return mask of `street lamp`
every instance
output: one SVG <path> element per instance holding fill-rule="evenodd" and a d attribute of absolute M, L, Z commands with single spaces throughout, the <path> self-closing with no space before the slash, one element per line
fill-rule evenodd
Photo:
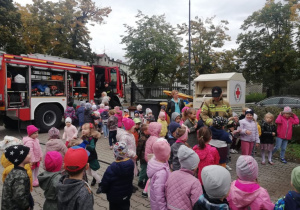
<path fill-rule="evenodd" d="M 189 34 L 188 32 L 189 36 L 189 66 L 188 81 L 188 92 L 190 96 L 191 94 L 191 41 L 190 26 L 190 12 L 191 14 L 190 9 L 190 0 L 189 1 Z"/>

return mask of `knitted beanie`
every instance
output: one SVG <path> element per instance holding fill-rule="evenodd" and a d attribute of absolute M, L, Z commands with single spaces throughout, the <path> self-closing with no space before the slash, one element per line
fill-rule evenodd
<path fill-rule="evenodd" d="M 284 107 L 283 113 L 291 113 L 292 111 L 290 107 L 289 106 L 285 106 L 287 107 Z"/>
<path fill-rule="evenodd" d="M 39 129 L 33 125 L 29 125 L 28 127 L 27 125 L 27 130 L 28 136 L 30 136 L 34 133 L 38 131 L 39 131 Z"/>
<path fill-rule="evenodd" d="M 165 117 L 165 112 L 160 112 L 159 115 L 159 117 Z"/>
<path fill-rule="evenodd" d="M 46 153 L 44 163 L 45 161 L 45 167 L 46 171 L 51 172 L 57 172 L 61 170 L 62 164 L 62 156 L 59 152 L 55 151 L 50 151 Z"/>
<path fill-rule="evenodd" d="M 227 119 L 220 116 L 216 116 L 218 117 L 213 118 L 213 127 L 215 127 L 219 129 L 220 129 L 227 124 L 228 120 L 227 122 Z"/>
<path fill-rule="evenodd" d="M 60 139 L 60 133 L 58 129 L 54 127 L 52 127 L 48 132 L 49 139 Z"/>
<path fill-rule="evenodd" d="M 245 111 L 245 115 L 249 114 L 254 115 L 254 111 L 252 109 L 248 109 Z"/>
<path fill-rule="evenodd" d="M 65 123 L 70 122 L 68 123 L 72 123 L 72 119 L 69 117 L 67 117 L 65 121 Z"/>
<path fill-rule="evenodd" d="M 127 154 L 128 150 L 127 145 L 125 142 L 118 142 L 114 145 L 113 149 L 114 151 L 114 155 L 117 160 L 120 160 L 125 158 Z"/>
<path fill-rule="evenodd" d="M 169 130 L 171 133 L 172 135 L 176 130 L 176 129 L 180 127 L 180 124 L 175 122 L 171 122 L 169 125 Z"/>
<path fill-rule="evenodd" d="M 92 105 L 92 110 L 95 111 L 97 110 L 97 105 Z"/>
<path fill-rule="evenodd" d="M 150 108 L 146 108 L 146 115 L 149 115 L 147 114 L 152 113 L 152 110 Z"/>
<path fill-rule="evenodd" d="M 293 186 L 294 186 L 298 193 L 300 192 L 300 166 L 297 167 L 296 167 L 292 170 L 291 177 L 291 181 Z"/>
<path fill-rule="evenodd" d="M 125 130 L 130 130 L 134 125 L 135 127 L 135 124 L 133 120 L 129 118 L 124 118 L 123 117 L 122 122 L 125 128 Z"/>
<path fill-rule="evenodd" d="M 252 156 L 246 155 L 241 155 L 238 159 L 236 163 L 236 171 L 238 178 L 244 181 L 253 181 L 257 179 L 258 175 L 258 165 L 256 161 Z"/>
<path fill-rule="evenodd" d="M 197 168 L 200 161 L 199 157 L 193 150 L 189 148 L 184 145 L 182 145 L 179 147 L 178 154 L 177 154 L 181 167 L 182 168 L 190 170 L 193 170 Z"/>
<path fill-rule="evenodd" d="M 84 107 L 86 103 L 84 102 L 86 101 L 80 101 L 80 106 L 83 107 Z"/>
<path fill-rule="evenodd" d="M 166 139 L 162 138 L 159 138 L 153 145 L 153 151 L 154 155 L 158 161 L 166 162 L 169 158 L 171 150 L 170 146 Z"/>
<path fill-rule="evenodd" d="M 17 166 L 21 164 L 24 161 L 28 154 L 30 150 L 30 148 L 26 146 L 20 145 L 14 145 L 5 149 L 4 154 L 5 152 L 5 157 L 13 164 Z"/>

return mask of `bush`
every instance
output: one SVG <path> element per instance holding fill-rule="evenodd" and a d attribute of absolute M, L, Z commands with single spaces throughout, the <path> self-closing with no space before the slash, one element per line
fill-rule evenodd
<path fill-rule="evenodd" d="M 257 102 L 258 102 L 266 98 L 266 94 L 262 93 L 251 93 L 248 95 L 246 95 L 246 103 Z"/>

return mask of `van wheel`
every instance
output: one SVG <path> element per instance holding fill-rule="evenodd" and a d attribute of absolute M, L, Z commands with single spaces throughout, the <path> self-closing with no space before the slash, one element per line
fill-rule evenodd
<path fill-rule="evenodd" d="M 35 112 L 35 117 L 34 115 L 35 121 L 35 123 L 36 127 L 40 129 L 40 132 L 48 132 L 49 129 L 53 127 L 54 127 L 58 128 L 61 124 L 62 120 L 62 115 L 61 111 L 57 105 L 51 104 L 45 104 L 38 108 Z"/>

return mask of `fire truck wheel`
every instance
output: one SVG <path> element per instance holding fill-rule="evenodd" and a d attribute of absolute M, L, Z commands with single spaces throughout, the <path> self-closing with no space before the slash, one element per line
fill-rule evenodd
<path fill-rule="evenodd" d="M 48 132 L 49 129 L 53 127 L 54 127 L 58 128 L 61 124 L 62 120 L 62 115 L 61 111 L 57 105 L 51 104 L 46 104 L 48 105 L 43 105 L 36 110 L 35 113 L 35 125 L 39 128 L 41 132 Z"/>

